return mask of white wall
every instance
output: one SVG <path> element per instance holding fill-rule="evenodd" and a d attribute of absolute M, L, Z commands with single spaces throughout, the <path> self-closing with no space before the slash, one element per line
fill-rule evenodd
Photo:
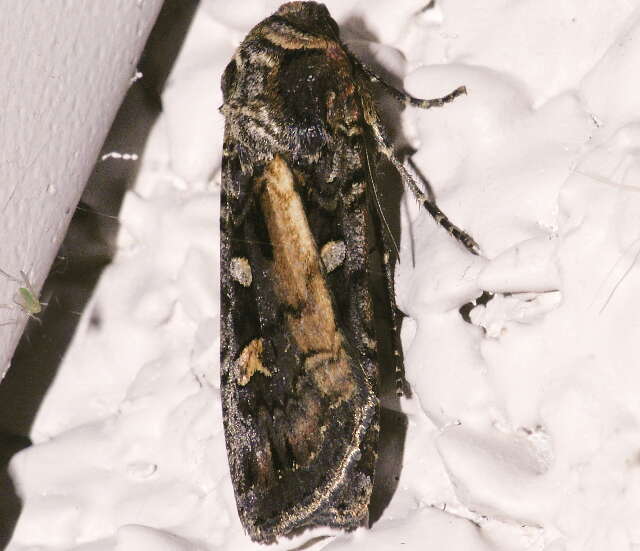
<path fill-rule="evenodd" d="M 100 148 L 135 71 L 137 61 L 162 4 L 162 0 L 111 0 L 107 1 L 59 0 L 0 0 L 0 118 L 0 269 L 19 278 L 24 270 L 36 291 L 40 289 L 62 240 Z M 0 310 L 0 380 L 9 367 L 10 361 L 27 319 L 26 314 L 12 302 L 19 284 L 0 274 L 0 305 L 11 305 Z"/>

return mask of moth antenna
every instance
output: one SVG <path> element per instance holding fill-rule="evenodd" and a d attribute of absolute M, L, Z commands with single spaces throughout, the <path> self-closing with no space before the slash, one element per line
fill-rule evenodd
<path fill-rule="evenodd" d="M 399 249 L 389 225 L 385 215 L 382 208 L 374 178 L 373 177 L 368 150 L 365 147 L 365 154 L 367 169 L 369 175 L 370 183 L 373 189 L 376 205 L 387 232 L 390 239 L 397 258 L 399 263 L 400 256 Z"/>
<path fill-rule="evenodd" d="M 395 249 L 398 261 L 400 257 L 398 249 L 392 233 L 382 210 L 374 180 L 372 174 L 368 151 L 365 147 L 365 155 L 369 174 L 380 216 L 384 225 L 384 229 L 379 222 L 374 223 L 378 238 L 383 245 L 384 250 L 382 256 L 383 272 L 389 303 L 389 307 L 391 316 L 392 336 L 392 347 L 396 394 L 397 397 L 402 397 L 405 380 L 402 351 L 402 346 L 400 338 L 398 323 L 398 312 L 395 305 L 395 290 L 392 266 L 390 262 L 388 250 L 390 241 Z"/>
<path fill-rule="evenodd" d="M 370 115 L 371 119 L 368 122 L 373 131 L 379 150 L 392 164 L 397 171 L 416 199 L 424 206 L 434 219 L 441 226 L 474 255 L 481 255 L 481 250 L 479 246 L 472 237 L 452 223 L 449 219 L 439 208 L 436 203 L 427 196 L 418 186 L 414 178 L 400 161 L 396 157 L 391 147 L 387 144 L 381 129 L 377 120 L 372 118 L 376 115 Z"/>
<path fill-rule="evenodd" d="M 472 237 L 452 223 L 448 218 L 439 208 L 436 203 L 420 190 L 413 177 L 396 157 L 388 144 L 375 111 L 370 109 L 364 109 L 366 121 L 372 130 L 379 150 L 393 165 L 399 173 L 403 181 L 409 188 L 418 201 L 423 204 L 435 221 L 445 229 L 458 241 L 474 255 L 481 255 L 481 249 Z M 460 86 L 450 93 L 440 98 L 428 99 L 416 98 L 394 87 L 351 54 L 351 59 L 355 66 L 361 70 L 370 81 L 381 85 L 397 100 L 406 105 L 410 105 L 426 109 L 434 107 L 440 107 L 452 101 L 459 96 L 467 93 L 466 86 Z"/>
<path fill-rule="evenodd" d="M 479 246 L 471 236 L 451 222 L 447 216 L 440 209 L 435 202 L 428 197 L 418 186 L 414 178 L 402 163 L 398 160 L 390 149 L 386 148 L 383 152 L 400 174 L 402 179 L 410 189 L 414 196 L 426 209 L 437 223 L 441 226 L 468 250 L 475 255 L 481 255 L 481 250 Z"/>

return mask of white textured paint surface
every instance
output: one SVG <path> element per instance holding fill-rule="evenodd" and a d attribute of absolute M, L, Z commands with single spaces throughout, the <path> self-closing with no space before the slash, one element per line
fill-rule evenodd
<path fill-rule="evenodd" d="M 496 551 L 626 551 L 640 548 L 640 351 L 640 267 L 640 111 L 637 103 L 640 96 L 640 12 L 635 1 L 589 2 L 581 1 L 437 0 L 435 9 L 416 16 L 423 1 L 332 1 L 327 4 L 359 52 L 374 33 L 384 44 L 369 45 L 380 63 L 399 76 L 414 95 L 434 97 L 464 82 L 470 93 L 441 110 L 404 112 L 405 132 L 415 140 L 417 165 L 428 175 L 443 209 L 480 242 L 486 257 L 473 259 L 407 197 L 404 201 L 401 261 L 397 276 L 398 303 L 408 315 L 403 328 L 407 375 L 415 395 L 401 404 L 409 420 L 398 491 L 380 520 L 369 530 L 327 538 L 313 548 Z M 32 435 L 36 445 L 15 457 L 12 470 L 25 504 L 10 550 L 128 551 L 254 549 L 238 522 L 226 460 L 218 388 L 218 209 L 221 132 L 219 76 L 246 30 L 274 9 L 277 2 L 254 0 L 242 4 L 204 0 L 164 96 L 164 113 L 150 138 L 136 190 L 129 192 L 123 207 L 119 255 L 103 276 L 59 374 L 42 407 Z M 476 306 L 466 323 L 457 310 L 485 290 L 496 294 L 485 306 Z M 103 320 L 99 329 L 88 324 L 92 312 Z M 271 548 L 293 548 L 292 541 Z"/>
<path fill-rule="evenodd" d="M 19 279 L 24 270 L 36 291 L 40 289 L 63 238 L 81 193 L 95 163 L 97 155 L 136 68 L 136 63 L 161 5 L 161 0 L 116 0 L 89 2 L 81 0 L 0 0 L 0 73 L 2 77 L 0 84 L 0 234 L 3 238 L 0 250 L 0 269 Z M 0 380 L 6 370 L 27 318 L 12 300 L 19 284 L 0 274 L 0 304 L 11 306 L 0 311 Z"/>

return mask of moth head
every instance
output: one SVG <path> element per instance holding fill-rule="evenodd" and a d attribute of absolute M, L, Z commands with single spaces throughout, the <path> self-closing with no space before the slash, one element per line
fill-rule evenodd
<path fill-rule="evenodd" d="M 283 4 L 274 15 L 281 16 L 297 26 L 314 34 L 318 34 L 320 28 L 325 34 L 334 39 L 339 39 L 339 29 L 337 24 L 332 18 L 324 4 L 311 1 L 296 1 Z"/>
<path fill-rule="evenodd" d="M 227 101 L 228 97 L 235 86 L 237 69 L 236 61 L 233 59 L 226 67 L 222 77 L 221 83 L 221 87 L 223 94 L 223 101 Z"/>

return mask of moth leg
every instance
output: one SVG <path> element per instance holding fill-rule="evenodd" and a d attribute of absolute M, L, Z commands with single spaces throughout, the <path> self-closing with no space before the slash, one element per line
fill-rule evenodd
<path fill-rule="evenodd" d="M 447 216 L 440 209 L 437 205 L 434 200 L 430 199 L 419 187 L 414 178 L 402 163 L 396 157 L 391 146 L 387 142 L 381 125 L 373 109 L 365 109 L 365 117 L 368 124 L 372 131 L 379 152 L 389 160 L 400 175 L 403 181 L 409 188 L 418 201 L 424 206 L 438 224 L 442 227 L 468 250 L 475 255 L 480 255 L 481 251 L 480 247 L 471 236 L 451 222 Z"/>
<path fill-rule="evenodd" d="M 388 154 L 383 152 L 400 174 L 402 179 L 409 187 L 409 188 L 418 201 L 424 206 L 438 224 L 442 227 L 468 250 L 475 255 L 481 255 L 481 248 L 471 236 L 451 222 L 449 218 L 441 210 L 434 201 L 427 196 L 417 185 L 413 177 L 406 168 L 395 156 L 391 150 Z"/>
<path fill-rule="evenodd" d="M 386 292 L 388 296 L 388 303 L 391 315 L 392 333 L 392 348 L 396 393 L 398 397 L 404 395 L 405 378 L 401 339 L 400 340 L 399 313 L 395 298 L 395 286 L 392 262 L 392 247 L 391 234 L 386 232 L 382 225 L 382 221 L 378 216 L 372 215 L 372 219 L 374 224 L 378 240 L 382 245 L 382 261 Z"/>
<path fill-rule="evenodd" d="M 434 107 L 441 107 L 446 104 L 451 102 L 460 95 L 466 95 L 467 91 L 465 86 L 460 86 L 448 94 L 440 98 L 426 99 L 422 99 L 414 97 L 407 93 L 396 88 L 362 63 L 358 62 L 360 68 L 371 82 L 381 85 L 391 96 L 404 105 L 410 105 L 424 109 L 428 109 Z"/>

